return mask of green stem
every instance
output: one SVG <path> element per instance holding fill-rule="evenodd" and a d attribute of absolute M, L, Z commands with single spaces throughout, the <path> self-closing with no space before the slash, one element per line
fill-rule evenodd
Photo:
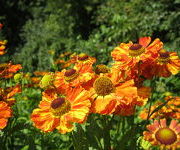
<path fill-rule="evenodd" d="M 104 135 L 104 149 L 105 149 L 109 150 L 111 147 L 110 140 L 111 140 L 110 136 L 110 132 L 111 120 L 109 123 L 108 118 L 108 116 L 103 116 L 104 124 L 103 122 L 104 126 L 104 132 L 105 130 Z"/>
<path fill-rule="evenodd" d="M 100 150 L 103 150 L 103 147 L 101 143 L 96 136 L 94 136 L 98 144 Z"/>

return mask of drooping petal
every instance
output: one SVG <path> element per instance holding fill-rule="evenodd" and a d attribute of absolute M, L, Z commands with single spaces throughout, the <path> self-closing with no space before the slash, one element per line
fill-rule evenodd
<path fill-rule="evenodd" d="M 139 39 L 139 44 L 143 46 L 143 47 L 147 47 L 150 43 L 151 41 L 151 37 L 142 37 L 140 38 Z"/>

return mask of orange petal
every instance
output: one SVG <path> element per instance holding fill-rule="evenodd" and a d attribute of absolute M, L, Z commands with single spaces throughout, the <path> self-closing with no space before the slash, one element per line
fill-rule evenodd
<path fill-rule="evenodd" d="M 0 129 L 2 129 L 6 127 L 7 123 L 8 120 L 3 118 L 1 118 L 0 121 Z"/>
<path fill-rule="evenodd" d="M 110 114 L 115 110 L 116 102 L 115 98 L 110 95 L 104 97 L 102 96 L 98 96 L 97 98 L 92 105 L 92 111 L 95 113 L 106 114 Z"/>
<path fill-rule="evenodd" d="M 166 127 L 166 119 L 160 119 L 160 123 L 161 127 Z"/>
<path fill-rule="evenodd" d="M 147 47 L 150 43 L 151 41 L 151 37 L 142 37 L 140 38 L 139 39 L 139 44 L 143 46 L 143 47 Z"/>

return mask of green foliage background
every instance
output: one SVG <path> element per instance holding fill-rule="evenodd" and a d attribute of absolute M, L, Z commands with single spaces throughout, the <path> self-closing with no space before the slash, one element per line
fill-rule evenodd
<path fill-rule="evenodd" d="M 57 55 L 65 51 L 85 52 L 98 58 L 99 63 L 106 63 L 110 62 L 109 53 L 119 42 L 137 41 L 138 37 L 143 36 L 150 36 L 153 38 L 159 37 L 165 44 L 168 50 L 177 50 L 180 46 L 180 0 L 161 0 L 157 1 L 153 0 L 146 1 L 142 0 L 65 0 L 39 0 L 33 1 L 27 0 L 15 1 L 7 0 L 1 0 L 0 21 L 5 25 L 1 39 L 5 38 L 9 41 L 8 46 L 9 48 L 8 55 L 4 56 L 3 60 L 13 59 L 17 63 L 22 63 L 25 71 L 43 70 L 47 70 L 51 69 L 51 57 L 48 52 L 48 50 L 55 50 Z"/>

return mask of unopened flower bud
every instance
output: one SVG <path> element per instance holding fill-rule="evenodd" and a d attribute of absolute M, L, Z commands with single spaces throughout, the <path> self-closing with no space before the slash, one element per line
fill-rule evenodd
<path fill-rule="evenodd" d="M 53 73 L 49 73 L 45 75 L 44 75 L 41 80 L 40 82 L 40 86 L 41 88 L 45 88 L 51 85 L 52 85 L 52 83 L 54 79 L 54 74 Z"/>
<path fill-rule="evenodd" d="M 151 145 L 149 141 L 143 140 L 145 139 L 141 136 L 140 136 L 137 141 L 137 142 L 140 146 L 141 148 L 145 150 L 149 150 L 152 145 Z"/>
<path fill-rule="evenodd" d="M 14 81 L 18 83 L 19 82 L 21 81 L 23 77 L 23 73 L 16 73 L 14 76 Z"/>

